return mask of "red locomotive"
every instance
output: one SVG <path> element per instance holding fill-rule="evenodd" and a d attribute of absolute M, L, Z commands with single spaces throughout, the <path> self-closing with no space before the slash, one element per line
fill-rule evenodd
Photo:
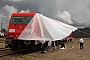
<path fill-rule="evenodd" d="M 36 45 L 37 42 L 34 40 L 35 41 L 31 41 L 29 40 L 30 41 L 24 40 L 19 40 L 17 39 L 22 32 L 31 20 L 36 13 L 37 12 L 30 12 L 26 13 L 28 12 L 24 12 L 22 13 L 18 12 L 16 13 L 12 13 L 8 27 L 8 30 L 6 40 L 6 48 L 8 46 L 9 47 L 13 50 L 16 50 L 26 48 L 30 48 Z"/>

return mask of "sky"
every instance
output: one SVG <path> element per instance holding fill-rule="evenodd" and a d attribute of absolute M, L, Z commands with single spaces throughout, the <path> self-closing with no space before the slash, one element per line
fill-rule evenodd
<path fill-rule="evenodd" d="M 2 28 L 8 29 L 7 28 L 7 26 L 9 21 L 10 15 L 14 12 L 29 11 L 34 12 L 38 12 L 50 18 L 56 19 L 60 21 L 71 25 L 77 27 L 86 27 L 90 26 L 90 21 L 89 23 L 90 17 L 90 0 L 0 0 L 0 23 L 2 20 Z M 0 30 L 1 28 L 1 22 L 0 24 Z"/>

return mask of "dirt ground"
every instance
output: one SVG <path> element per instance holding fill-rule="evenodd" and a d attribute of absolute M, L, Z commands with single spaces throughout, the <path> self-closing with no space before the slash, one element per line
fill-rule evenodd
<path fill-rule="evenodd" d="M 72 39 L 74 40 L 70 43 L 66 44 L 66 49 L 64 50 L 60 50 L 60 48 L 58 48 L 54 51 L 50 50 L 45 53 L 46 54 L 41 54 L 39 50 L 39 52 L 30 53 L 26 54 L 18 54 L 12 55 L 1 57 L 0 56 L 0 60 L 90 60 L 90 38 L 86 39 L 84 39 L 84 49 L 79 49 L 78 40 L 79 39 Z M 74 48 L 71 48 L 71 47 L 73 43 Z M 3 44 L 1 45 L 0 46 L 3 47 L 1 46 L 5 44 Z"/>

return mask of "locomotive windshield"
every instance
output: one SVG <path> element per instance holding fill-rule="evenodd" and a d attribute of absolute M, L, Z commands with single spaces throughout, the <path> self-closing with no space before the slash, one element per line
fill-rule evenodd
<path fill-rule="evenodd" d="M 28 24 L 31 20 L 33 17 L 34 16 L 22 16 L 24 17 L 20 16 L 15 17 L 17 16 L 13 16 L 11 22 L 11 24 Z"/>

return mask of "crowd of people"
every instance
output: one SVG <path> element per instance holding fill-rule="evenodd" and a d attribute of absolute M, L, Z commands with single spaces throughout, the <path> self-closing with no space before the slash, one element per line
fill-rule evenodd
<path fill-rule="evenodd" d="M 44 42 L 42 42 L 41 47 L 41 52 L 42 54 L 45 53 L 46 48 L 47 49 L 51 49 L 49 48 L 54 47 L 54 50 L 59 44 L 61 50 L 62 49 L 66 49 L 66 44 L 72 42 L 71 47 L 72 48 L 74 48 L 74 41 L 73 43 L 72 38 L 67 38 L 69 39 L 65 38 L 64 39 L 56 41 L 48 41 L 46 44 L 44 40 Z M 83 49 L 84 48 L 83 43 L 84 42 L 83 38 L 80 38 L 78 44 L 79 42 L 80 48 L 81 49 Z"/>

